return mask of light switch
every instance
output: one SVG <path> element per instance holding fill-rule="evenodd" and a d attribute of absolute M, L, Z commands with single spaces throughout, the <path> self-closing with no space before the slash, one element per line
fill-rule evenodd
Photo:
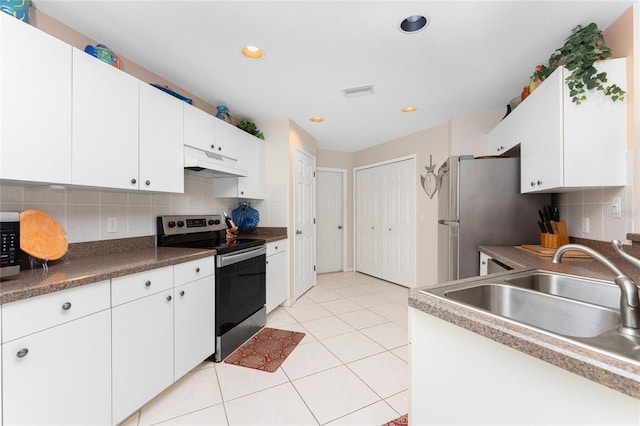
<path fill-rule="evenodd" d="M 621 198 L 617 197 L 613 199 L 612 208 L 612 217 L 615 218 L 622 218 L 622 213 Z"/>
<path fill-rule="evenodd" d="M 582 233 L 588 234 L 589 232 L 589 217 L 583 217 L 582 222 Z"/>

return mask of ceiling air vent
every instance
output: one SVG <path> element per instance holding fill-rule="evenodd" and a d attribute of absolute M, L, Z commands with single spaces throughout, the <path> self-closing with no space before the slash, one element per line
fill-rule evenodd
<path fill-rule="evenodd" d="M 343 89 L 344 96 L 348 98 L 351 97 L 366 96 L 374 94 L 374 89 L 372 85 L 368 85 L 366 86 L 362 86 Z"/>

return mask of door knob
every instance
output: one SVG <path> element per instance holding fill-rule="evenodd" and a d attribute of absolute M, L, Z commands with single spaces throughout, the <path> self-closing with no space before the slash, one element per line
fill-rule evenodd
<path fill-rule="evenodd" d="M 338 229 L 342 229 L 343 228 L 340 224 L 338 227 Z"/>
<path fill-rule="evenodd" d="M 302 231 L 300 230 L 296 230 L 296 235 L 301 235 L 302 233 Z"/>

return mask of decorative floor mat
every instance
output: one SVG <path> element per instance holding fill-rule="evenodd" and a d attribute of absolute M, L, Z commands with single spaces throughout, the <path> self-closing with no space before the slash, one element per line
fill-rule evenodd
<path fill-rule="evenodd" d="M 293 350 L 304 337 L 306 333 L 271 328 L 265 327 L 257 333 L 224 360 L 227 363 L 269 372 L 275 372 Z"/>
<path fill-rule="evenodd" d="M 399 417 L 381 426 L 408 426 L 409 422 L 408 421 L 408 413 L 404 415 Z"/>

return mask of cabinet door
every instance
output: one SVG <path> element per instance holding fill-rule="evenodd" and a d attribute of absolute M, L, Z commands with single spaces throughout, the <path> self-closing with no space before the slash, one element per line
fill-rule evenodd
<path fill-rule="evenodd" d="M 215 135 L 215 152 L 228 158 L 237 159 L 241 156 L 241 146 L 237 139 L 241 139 L 245 132 L 230 124 L 216 117 L 214 121 Z"/>
<path fill-rule="evenodd" d="M 73 49 L 73 115 L 72 138 L 72 184 L 125 189 L 138 189 L 138 102 L 139 80 L 117 69 L 78 49 Z"/>
<path fill-rule="evenodd" d="M 143 405 L 174 382 L 173 368 L 173 289 L 171 289 L 112 308 L 112 346 L 113 420 L 114 424 L 121 422 Z"/>
<path fill-rule="evenodd" d="M 139 82 L 140 86 L 139 137 L 139 167 L 140 189 L 159 192 L 184 192 L 183 118 L 183 102 L 144 82 Z"/>
<path fill-rule="evenodd" d="M 209 276 L 175 288 L 175 322 L 174 326 L 175 336 L 175 379 L 177 380 L 214 353 L 215 349 L 214 276 Z"/>
<path fill-rule="evenodd" d="M 37 29 L 6 14 L 0 14 L 0 178 L 30 181 L 69 184 L 71 180 L 71 46 Z"/>
<path fill-rule="evenodd" d="M 184 121 L 184 144 L 187 145 L 209 151 L 215 150 L 214 125 L 215 117 L 189 104 L 184 103 L 183 107 Z"/>
<path fill-rule="evenodd" d="M 480 263 L 479 274 L 480 276 L 484 276 L 488 274 L 488 263 L 491 258 L 490 256 L 482 252 L 480 252 Z"/>
<path fill-rule="evenodd" d="M 266 274 L 266 305 L 267 313 L 269 313 L 287 299 L 288 292 L 287 269 L 287 251 L 279 251 L 278 253 L 267 257 Z M 287 245 L 286 240 L 272 244 Z"/>
<path fill-rule="evenodd" d="M 241 148 L 238 161 L 238 167 L 248 171 L 248 176 L 242 177 L 216 178 L 214 186 L 214 196 L 221 198 L 265 199 L 265 147 L 263 141 L 245 132 L 238 129 L 241 134 L 235 134 L 236 138 L 235 142 Z"/>
<path fill-rule="evenodd" d="M 111 425 L 111 400 L 110 311 L 106 310 L 3 344 L 2 350 L 3 423 L 7 425 L 21 424 L 38 425 Z"/>

